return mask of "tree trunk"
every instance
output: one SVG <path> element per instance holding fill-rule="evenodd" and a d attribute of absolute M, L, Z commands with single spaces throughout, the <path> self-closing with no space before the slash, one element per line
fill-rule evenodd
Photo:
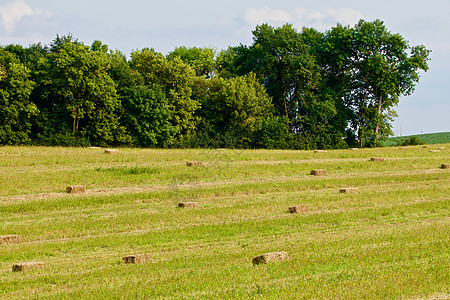
<path fill-rule="evenodd" d="M 381 94 L 378 101 L 377 114 L 377 125 L 375 129 L 375 134 L 378 135 L 379 131 L 379 127 L 378 123 L 379 117 L 381 114 L 382 107 L 383 103 L 382 95 Z"/>

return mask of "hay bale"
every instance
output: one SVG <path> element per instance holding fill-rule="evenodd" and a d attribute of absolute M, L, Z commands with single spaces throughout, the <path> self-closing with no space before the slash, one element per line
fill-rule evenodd
<path fill-rule="evenodd" d="M 371 160 L 369 161 L 373 161 L 382 162 L 386 159 L 379 157 L 373 157 L 369 159 Z"/>
<path fill-rule="evenodd" d="M 338 191 L 341 193 L 358 193 L 358 189 L 356 188 L 342 188 Z"/>
<path fill-rule="evenodd" d="M 355 150 L 359 150 L 359 148 L 351 148 L 349 149 L 354 151 Z"/>
<path fill-rule="evenodd" d="M 426 145 L 424 146 L 422 147 L 424 148 L 430 148 L 432 146 Z"/>
<path fill-rule="evenodd" d="M 436 150 L 430 150 L 431 153 L 439 153 L 442 151 Z"/>
<path fill-rule="evenodd" d="M 289 207 L 288 210 L 289 213 L 293 214 L 300 213 L 304 213 L 308 212 L 308 206 L 304 205 L 299 205 L 297 206 Z"/>
<path fill-rule="evenodd" d="M 132 255 L 123 257 L 123 260 L 125 264 L 129 264 L 144 263 L 153 262 L 151 254 L 138 254 L 136 255 Z"/>
<path fill-rule="evenodd" d="M 22 263 L 14 264 L 12 267 L 12 271 L 15 272 L 20 272 L 25 271 L 31 269 L 39 268 L 43 266 L 44 264 L 41 262 L 26 262 Z"/>
<path fill-rule="evenodd" d="M 268 253 L 260 256 L 254 257 L 252 260 L 253 265 L 265 264 L 273 262 L 281 261 L 285 261 L 290 258 L 287 252 L 271 252 L 273 253 Z"/>
<path fill-rule="evenodd" d="M 66 192 L 70 194 L 80 194 L 85 193 L 86 189 L 84 185 L 77 185 L 75 186 L 70 186 L 66 188 Z"/>
<path fill-rule="evenodd" d="M 18 235 L 1 235 L 0 238 L 0 245 L 11 244 L 15 244 L 20 243 L 20 236 Z"/>
<path fill-rule="evenodd" d="M 179 204 L 178 202 L 178 207 L 181 208 L 193 208 L 198 207 L 198 202 L 180 202 Z"/>
<path fill-rule="evenodd" d="M 327 153 L 327 151 L 325 150 L 315 150 L 314 153 Z"/>
<path fill-rule="evenodd" d="M 318 170 L 313 170 L 311 171 L 311 175 L 318 176 L 323 176 L 327 175 L 327 171 L 323 169 L 316 169 Z"/>
<path fill-rule="evenodd" d="M 438 149 L 443 150 L 447 149 L 445 148 L 447 147 L 438 147 Z"/>
<path fill-rule="evenodd" d="M 105 149 L 104 152 L 106 154 L 114 154 L 119 152 L 118 150 L 114 149 Z"/>
<path fill-rule="evenodd" d="M 449 169 L 450 168 L 450 164 L 442 164 L 441 167 L 441 169 Z"/>
<path fill-rule="evenodd" d="M 189 161 L 185 163 L 187 164 L 186 165 L 190 167 L 197 166 L 202 166 L 203 164 L 202 162 L 196 161 Z"/>

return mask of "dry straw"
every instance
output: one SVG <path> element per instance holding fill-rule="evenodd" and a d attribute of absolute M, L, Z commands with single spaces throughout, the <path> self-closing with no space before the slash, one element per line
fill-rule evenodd
<path fill-rule="evenodd" d="M 118 153 L 119 151 L 115 149 L 105 149 L 104 152 L 106 154 L 111 154 Z"/>
<path fill-rule="evenodd" d="M 371 160 L 369 161 L 373 161 L 382 162 L 386 159 L 379 157 L 373 157 L 369 159 Z"/>
<path fill-rule="evenodd" d="M 180 202 L 179 204 L 178 202 L 178 207 L 183 208 L 193 208 L 198 207 L 198 202 Z"/>
<path fill-rule="evenodd" d="M 203 164 L 202 162 L 196 161 L 189 161 L 185 163 L 187 164 L 186 165 L 190 167 L 197 166 L 202 166 Z"/>
<path fill-rule="evenodd" d="M 132 255 L 123 257 L 123 259 L 124 263 L 129 264 L 145 263 L 154 261 L 152 259 L 152 258 L 151 254 L 139 254 L 135 255 Z"/>
<path fill-rule="evenodd" d="M 289 259 L 289 256 L 287 252 L 271 252 L 273 253 L 269 253 L 255 257 L 252 260 L 253 265 L 265 264 L 273 262 L 281 261 L 285 261 Z"/>
<path fill-rule="evenodd" d="M 299 205 L 297 206 L 289 207 L 288 210 L 289 213 L 294 214 L 300 213 L 304 213 L 308 212 L 308 206 L 304 205 Z"/>
<path fill-rule="evenodd" d="M 18 235 L 1 235 L 0 238 L 0 245 L 11 244 L 15 244 L 20 243 L 20 236 Z"/>
<path fill-rule="evenodd" d="M 311 171 L 311 175 L 318 176 L 323 176 L 327 175 L 327 171 L 323 169 L 316 169 L 318 170 L 313 170 Z"/>
<path fill-rule="evenodd" d="M 342 188 L 338 191 L 341 193 L 358 193 L 358 189 L 356 188 Z"/>
<path fill-rule="evenodd" d="M 22 263 L 14 264 L 12 267 L 12 271 L 15 272 L 20 272 L 25 271 L 31 269 L 39 268 L 43 266 L 44 264 L 41 262 L 26 262 Z"/>
<path fill-rule="evenodd" d="M 66 192 L 70 194 L 80 194 L 85 193 L 86 189 L 84 185 L 76 185 L 74 186 L 70 186 L 66 188 Z"/>

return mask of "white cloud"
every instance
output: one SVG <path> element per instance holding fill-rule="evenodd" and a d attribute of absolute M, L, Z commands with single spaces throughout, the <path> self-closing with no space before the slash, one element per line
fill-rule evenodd
<path fill-rule="evenodd" d="M 1 21 L 0 23 L 5 30 L 7 34 L 12 34 L 16 27 L 16 25 L 23 17 L 36 15 L 40 15 L 43 11 L 33 9 L 32 7 L 26 4 L 24 0 L 15 0 L 12 2 L 10 2 L 4 5 L 0 6 L 0 17 Z"/>
<path fill-rule="evenodd" d="M 297 8 L 290 12 L 279 9 L 273 9 L 266 7 L 259 9 L 251 8 L 246 11 L 244 17 L 246 24 L 253 27 L 265 23 L 278 25 L 280 23 L 291 23 L 298 28 L 307 27 L 312 27 L 318 30 L 325 30 L 330 28 L 338 23 L 345 25 L 355 25 L 363 16 L 359 11 L 348 8 L 328 8 L 322 11 L 306 9 L 307 8 Z"/>

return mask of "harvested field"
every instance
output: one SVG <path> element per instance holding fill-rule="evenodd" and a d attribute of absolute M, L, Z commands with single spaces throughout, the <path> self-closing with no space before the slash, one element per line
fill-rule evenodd
<path fill-rule="evenodd" d="M 308 299 L 334 299 L 337 295 L 344 299 L 428 299 L 448 297 L 450 232 L 450 173 L 440 168 L 448 159 L 448 149 L 434 154 L 419 145 L 402 150 L 396 148 L 332 150 L 322 156 L 311 151 L 249 150 L 216 150 L 120 149 L 119 155 L 104 155 L 102 150 L 84 148 L 0 147 L 0 181 L 4 183 L 0 189 L 0 237 L 20 233 L 20 242 L 0 244 L 0 299 L 92 299 L 92 294 L 97 299 L 292 299 L 295 294 Z M 254 266 L 251 258 L 280 251 L 288 253 L 288 260 Z M 11 266 L 22 261 L 45 263 L 39 269 L 12 273 Z M 87 184 L 86 192 L 75 196 L 62 192 L 61 187 L 68 187 L 75 183 Z M 178 203 L 200 203 L 199 209 L 177 209 Z M 347 195 L 337 192 L 345 187 L 358 189 L 357 193 Z M 202 167 L 187 168 L 186 161 L 203 162 Z M 327 176 L 311 176 L 311 170 L 327 170 Z M 370 157 L 384 157 L 384 163 L 369 163 Z M 287 213 L 294 206 L 296 212 Z"/>

